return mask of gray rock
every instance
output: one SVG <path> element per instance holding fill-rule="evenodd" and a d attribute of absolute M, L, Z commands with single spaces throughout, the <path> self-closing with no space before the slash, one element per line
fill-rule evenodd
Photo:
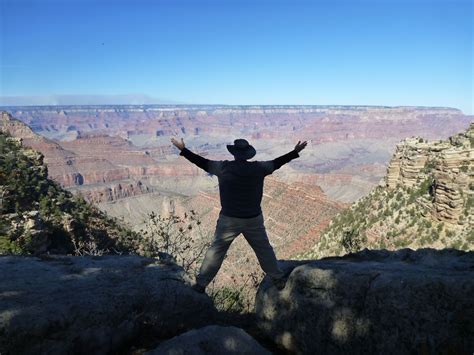
<path fill-rule="evenodd" d="M 152 351 L 145 354 L 148 355 L 206 355 L 237 354 L 262 355 L 271 354 L 242 329 L 235 327 L 226 327 L 215 325 L 189 331 L 164 342 Z"/>
<path fill-rule="evenodd" d="M 474 252 L 464 252 L 452 249 L 444 250 L 423 249 L 416 251 L 405 249 L 396 252 L 367 250 L 343 257 L 328 258 L 316 261 L 290 262 L 283 263 L 287 271 L 292 271 L 283 290 L 279 291 L 267 279 L 262 283 L 257 294 L 256 309 L 259 327 L 271 339 L 289 351 L 301 354 L 435 354 L 443 353 L 472 354 L 474 347 Z"/>
<path fill-rule="evenodd" d="M 143 331 L 159 338 L 168 338 L 186 330 L 212 323 L 215 313 L 212 301 L 207 295 L 196 293 L 188 286 L 186 277 L 180 268 L 173 264 L 164 264 L 158 259 L 129 256 L 76 257 L 72 256 L 36 257 L 0 256 L 0 354 L 56 354 L 73 353 L 102 354 L 122 349 L 126 343 L 131 341 Z"/>

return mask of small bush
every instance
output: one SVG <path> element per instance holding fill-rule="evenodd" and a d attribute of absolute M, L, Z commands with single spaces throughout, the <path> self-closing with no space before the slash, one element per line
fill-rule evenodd
<path fill-rule="evenodd" d="M 185 213 L 183 218 L 173 214 L 167 217 L 158 215 L 153 212 L 149 214 L 147 223 L 145 228 L 140 231 L 142 237 L 140 241 L 139 252 L 140 254 L 151 257 L 160 256 L 164 253 L 171 256 L 186 272 L 194 272 L 197 268 L 197 263 L 203 256 L 209 244 L 205 240 L 210 238 L 203 238 L 203 233 L 200 227 L 201 222 L 197 216 L 195 211 L 191 209 L 190 213 Z"/>
<path fill-rule="evenodd" d="M 351 229 L 352 230 L 348 230 L 344 231 L 339 244 L 344 249 L 346 253 L 354 253 L 359 251 L 362 247 L 363 239 L 360 235 L 358 231 Z"/>
<path fill-rule="evenodd" d="M 251 313 L 253 310 L 255 302 L 255 298 L 257 290 L 264 276 L 263 272 L 254 272 L 247 274 L 243 281 L 237 282 L 236 278 L 232 275 L 230 285 L 228 285 L 217 287 L 215 280 L 208 286 L 207 291 L 209 295 L 213 300 L 215 306 L 218 311 L 244 314 L 245 313 Z"/>

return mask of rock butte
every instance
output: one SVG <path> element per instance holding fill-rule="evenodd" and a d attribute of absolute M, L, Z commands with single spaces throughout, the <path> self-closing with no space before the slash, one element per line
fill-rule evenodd
<path fill-rule="evenodd" d="M 474 146 L 471 146 L 471 140 L 474 141 L 474 121 L 465 132 L 452 136 L 449 141 L 436 141 L 428 142 L 418 138 L 409 138 L 404 140 L 397 145 L 395 154 L 389 164 L 385 180 L 387 187 L 394 189 L 399 184 L 410 187 L 418 185 L 420 181 L 427 178 L 426 165 L 430 164 L 434 170 L 434 182 L 433 201 L 430 209 L 433 217 L 440 221 L 458 224 L 464 202 L 461 194 L 474 195 L 474 191 L 469 188 L 470 184 L 474 184 Z"/>

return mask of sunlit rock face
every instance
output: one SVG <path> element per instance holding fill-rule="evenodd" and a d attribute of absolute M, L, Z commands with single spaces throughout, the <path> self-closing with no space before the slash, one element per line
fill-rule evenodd
<path fill-rule="evenodd" d="M 402 140 L 396 147 L 395 153 L 389 163 L 386 175 L 375 188 L 332 219 L 330 225 L 321 233 L 319 241 L 299 258 L 317 258 L 335 255 L 342 255 L 350 250 L 343 243 L 343 237 L 352 234 L 359 244 L 356 249 L 367 248 L 378 248 L 394 250 L 406 247 L 416 249 L 426 247 L 440 249 L 449 247 L 464 250 L 474 250 L 474 121 L 467 128 L 443 140 L 428 140 L 422 137 L 412 137 Z"/>
<path fill-rule="evenodd" d="M 474 252 L 425 249 L 415 251 L 404 249 L 395 252 L 368 250 L 342 257 L 328 258 L 316 261 L 289 261 L 282 264 L 289 276 L 284 289 L 279 292 L 268 279 L 260 286 L 256 301 L 256 310 L 261 330 L 271 339 L 287 350 L 300 354 L 402 354 L 425 353 L 469 353 L 474 347 L 474 306 L 472 299 L 474 288 Z"/>
<path fill-rule="evenodd" d="M 421 137 L 406 139 L 398 144 L 394 155 L 389 164 L 385 180 L 387 188 L 394 189 L 398 186 L 417 187 L 427 178 L 432 177 L 432 203 L 430 207 L 431 213 L 436 220 L 454 224 L 459 222 L 465 205 L 468 199 L 474 197 L 474 122 L 464 131 L 452 136 L 448 140 L 430 141 L 425 140 Z"/>
<path fill-rule="evenodd" d="M 0 285 L 0 354 L 65 354 L 69 353 L 92 354 L 116 353 L 124 349 L 144 332 L 157 339 L 169 338 L 184 331 L 212 323 L 215 315 L 215 310 L 211 299 L 205 295 L 193 291 L 189 285 L 190 281 L 181 269 L 174 265 L 156 259 L 133 256 L 96 256 L 92 257 L 46 256 L 40 257 L 0 256 L 0 267 L 2 274 Z"/>

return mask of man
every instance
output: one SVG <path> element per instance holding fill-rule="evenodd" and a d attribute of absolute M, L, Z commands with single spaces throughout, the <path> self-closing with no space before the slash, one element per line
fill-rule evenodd
<path fill-rule="evenodd" d="M 241 232 L 254 251 L 264 272 L 268 274 L 277 288 L 281 289 L 285 286 L 284 273 L 280 268 L 267 236 L 260 204 L 262 199 L 264 178 L 283 165 L 298 157 L 300 152 L 306 147 L 307 142 L 298 142 L 293 151 L 270 161 L 247 161 L 256 154 L 256 150 L 244 139 L 236 139 L 233 145 L 227 145 L 227 149 L 234 157 L 234 161 L 215 161 L 204 158 L 192 152 L 186 148 L 182 138 L 180 142 L 172 137 L 171 142 L 181 151 L 181 155 L 207 172 L 218 177 L 220 195 L 221 209 L 217 223 L 213 242 L 207 251 L 193 289 L 202 293 L 215 276 L 220 268 L 226 253 L 232 242 Z"/>

